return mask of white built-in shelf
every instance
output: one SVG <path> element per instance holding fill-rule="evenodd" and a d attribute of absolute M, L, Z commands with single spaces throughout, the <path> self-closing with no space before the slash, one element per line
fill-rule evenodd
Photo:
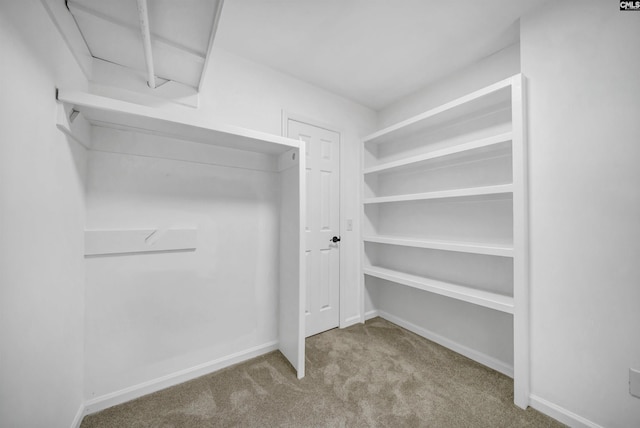
<path fill-rule="evenodd" d="M 522 75 L 515 75 L 380 130 L 364 138 L 362 151 L 362 260 L 363 286 L 378 287 L 375 278 L 415 289 L 513 315 L 513 356 L 514 402 L 523 409 L 529 405 L 530 393 L 528 255 L 527 217 L 526 154 Z M 501 282 L 504 276 L 513 278 L 511 289 L 499 292 L 483 290 L 470 271 L 461 284 L 442 281 L 467 271 L 466 261 L 459 257 L 462 253 L 483 255 L 477 266 L 485 266 L 489 275 L 484 280 Z M 396 299 L 410 310 L 421 310 L 419 299 L 414 302 L 394 293 L 401 291 L 395 287 L 384 299 Z M 481 317 L 476 321 L 485 325 L 487 335 L 497 334 L 492 321 Z M 448 263 L 440 267 L 437 260 L 428 257 L 424 250 L 435 250 Z M 461 307 L 459 312 L 447 314 L 436 322 L 469 316 Z M 487 358 L 473 350 L 470 357 L 486 364 Z M 420 201 L 435 201 L 433 209 L 423 209 Z M 396 260 L 399 265 L 386 269 L 384 260 Z M 392 230 L 401 231 L 401 235 L 377 234 Z M 440 201 L 452 204 L 446 207 L 435 207 Z M 477 238 L 479 230 L 486 230 L 483 238 Z M 447 239 L 454 232 L 457 241 Z M 425 253 L 426 258 L 419 258 L 419 252 Z M 438 270 L 438 279 L 431 277 Z M 503 368 L 509 364 L 500 362 Z"/>
<path fill-rule="evenodd" d="M 396 140 L 432 127 L 451 122 L 463 120 L 467 116 L 502 109 L 511 109 L 511 87 L 513 78 L 509 78 L 427 111 L 423 113 L 396 124 L 383 129 L 364 138 L 364 142 L 378 144 Z"/>
<path fill-rule="evenodd" d="M 459 252 L 506 257 L 513 257 L 514 250 L 512 245 L 488 243 L 483 243 L 463 242 L 413 238 L 379 235 L 368 235 L 363 237 L 364 242 L 429 249 Z"/>
<path fill-rule="evenodd" d="M 488 149 L 497 148 L 502 145 L 506 145 L 510 146 L 510 144 L 504 144 L 510 142 L 512 138 L 512 133 L 509 132 L 466 143 L 429 152 L 384 163 L 363 169 L 363 174 L 368 174 L 384 172 L 404 167 L 410 167 L 422 162 L 434 160 L 442 158 L 457 158 L 463 156 L 473 156 L 474 153 L 481 155 L 481 149 Z"/>
<path fill-rule="evenodd" d="M 70 106 L 81 113 L 87 121 L 94 125 L 139 131 L 191 141 L 268 154 L 280 154 L 301 146 L 297 140 L 239 127 L 214 122 L 194 117 L 191 111 L 167 111 L 83 92 L 67 91 L 59 91 L 58 100 Z"/>
<path fill-rule="evenodd" d="M 496 310 L 507 313 L 513 314 L 514 306 L 514 301 L 512 297 L 477 289 L 409 274 L 375 266 L 365 266 L 363 269 L 364 274 L 422 290 Z"/>
<path fill-rule="evenodd" d="M 467 197 L 478 196 L 503 195 L 507 195 L 513 192 L 513 184 L 498 185 L 478 187 L 429 192 L 423 193 L 399 195 L 377 197 L 365 198 L 363 204 L 373 204 L 395 202 L 400 202 L 424 200 L 439 199 Z"/>

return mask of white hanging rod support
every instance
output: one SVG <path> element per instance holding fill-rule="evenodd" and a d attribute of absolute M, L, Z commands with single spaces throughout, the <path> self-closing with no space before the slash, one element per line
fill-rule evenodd
<path fill-rule="evenodd" d="M 155 90 L 156 84 L 151 43 L 151 37 L 148 14 L 147 1 L 145 0 L 137 0 L 138 13 L 139 13 L 140 28 L 142 37 L 146 65 L 148 78 L 148 86 Z"/>
<path fill-rule="evenodd" d="M 79 114 L 80 112 L 74 108 L 73 107 L 71 111 L 69 114 L 69 122 L 72 123 L 73 123 L 76 118 Z"/>

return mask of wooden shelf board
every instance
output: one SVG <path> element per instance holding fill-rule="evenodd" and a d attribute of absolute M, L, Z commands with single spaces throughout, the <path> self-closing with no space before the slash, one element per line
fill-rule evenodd
<path fill-rule="evenodd" d="M 445 148 L 422 154 L 384 163 L 363 169 L 363 174 L 369 174 L 383 172 L 403 167 L 411 166 L 418 163 L 441 158 L 467 154 L 471 156 L 471 152 L 484 148 L 489 148 L 511 141 L 512 137 L 512 133 L 509 132 L 467 143 Z"/>
<path fill-rule="evenodd" d="M 394 202 L 416 201 L 420 200 L 439 199 L 465 197 L 491 195 L 509 194 L 513 192 L 513 184 L 497 185 L 480 187 L 457 189 L 431 192 L 414 194 L 398 195 L 378 197 L 368 198 L 364 198 L 363 204 L 370 204 Z"/>
<path fill-rule="evenodd" d="M 166 111 L 154 108 L 82 92 L 68 91 L 59 91 L 58 100 L 71 106 L 78 111 L 91 123 L 95 125 L 138 131 L 159 135 L 169 136 L 180 139 L 267 154 L 279 154 L 301 146 L 297 140 L 225 124 L 221 124 L 193 117 L 189 112 L 175 111 Z"/>
<path fill-rule="evenodd" d="M 402 246 L 431 249 L 439 250 L 460 252 L 507 257 L 514 257 L 514 250 L 512 245 L 484 243 L 461 242 L 451 241 L 411 238 L 380 235 L 368 235 L 363 237 L 363 241 L 367 242 Z"/>
<path fill-rule="evenodd" d="M 419 131 L 449 121 L 480 111 L 503 105 L 510 108 L 511 86 L 520 75 L 516 75 L 437 107 L 374 133 L 364 138 L 364 143 L 384 143 Z"/>
<path fill-rule="evenodd" d="M 514 299 L 511 297 L 459 285 L 408 274 L 392 270 L 374 266 L 363 267 L 364 274 L 389 281 L 452 298 L 503 312 L 513 314 L 514 310 Z"/>

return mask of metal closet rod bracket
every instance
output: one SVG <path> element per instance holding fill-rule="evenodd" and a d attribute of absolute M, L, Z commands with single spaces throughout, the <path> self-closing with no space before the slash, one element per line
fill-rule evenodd
<path fill-rule="evenodd" d="M 68 115 L 69 123 L 73 123 L 74 121 L 80 113 L 80 111 L 79 111 L 72 107 L 72 108 Z M 59 88 L 55 86 L 55 97 L 56 101 L 61 102 L 59 98 Z"/>

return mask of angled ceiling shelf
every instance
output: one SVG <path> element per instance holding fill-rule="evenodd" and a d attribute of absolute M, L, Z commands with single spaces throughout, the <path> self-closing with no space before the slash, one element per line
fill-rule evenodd
<path fill-rule="evenodd" d="M 171 112 L 83 92 L 67 91 L 60 90 L 58 94 L 58 100 L 81 113 L 88 122 L 94 125 L 135 131 L 172 137 L 185 140 L 254 152 L 278 155 L 301 146 L 298 141 L 288 138 L 225 124 L 213 124 L 209 121 L 191 117 L 186 111 L 183 115 L 175 111 Z"/>

